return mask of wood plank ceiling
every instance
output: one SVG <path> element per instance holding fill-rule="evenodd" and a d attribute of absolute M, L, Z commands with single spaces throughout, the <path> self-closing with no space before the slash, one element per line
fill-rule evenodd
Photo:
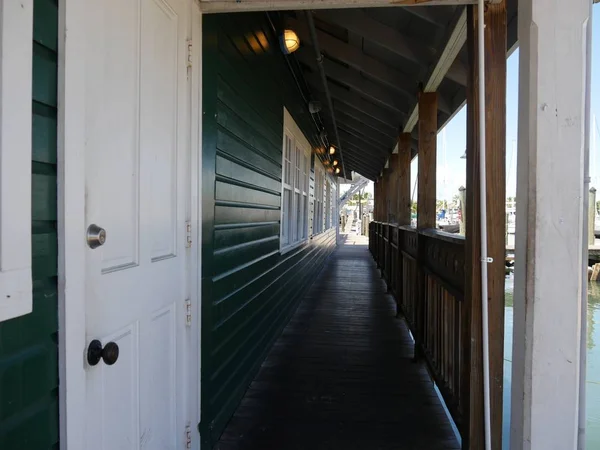
<path fill-rule="evenodd" d="M 281 13 L 282 26 L 295 30 L 301 41 L 301 48 L 291 55 L 295 67 L 301 72 L 312 99 L 320 102 L 322 107 L 319 116 L 330 142 L 341 147 L 346 171 L 354 171 L 374 180 L 379 175 L 396 144 L 398 133 L 404 130 L 415 107 L 420 86 L 425 86 L 444 49 L 463 13 L 464 6 L 430 6 L 426 7 L 397 7 L 312 11 L 318 45 L 321 52 L 340 142 L 336 142 L 336 135 L 319 70 L 306 12 L 301 11 Z M 439 86 L 438 124 L 441 129 L 466 101 L 467 59 L 466 46 L 462 47 L 455 60 L 451 63 Z M 517 0 L 508 0 L 508 47 L 512 48 L 516 42 L 517 26 L 516 20 Z M 413 131 L 413 156 L 417 152 L 416 127 Z"/>

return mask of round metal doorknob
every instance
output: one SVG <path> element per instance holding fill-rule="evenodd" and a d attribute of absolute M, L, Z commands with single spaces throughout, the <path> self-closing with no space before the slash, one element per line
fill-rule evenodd
<path fill-rule="evenodd" d="M 98 364 L 101 359 L 108 365 L 113 365 L 117 360 L 119 356 L 119 349 L 118 345 L 114 342 L 109 342 L 103 347 L 101 342 L 98 340 L 94 340 L 89 343 L 87 354 L 87 360 L 90 366 L 94 366 Z"/>
<path fill-rule="evenodd" d="M 100 227 L 95 224 L 91 224 L 87 229 L 86 238 L 88 246 L 92 249 L 94 249 L 104 244 L 106 240 L 106 230 Z"/>

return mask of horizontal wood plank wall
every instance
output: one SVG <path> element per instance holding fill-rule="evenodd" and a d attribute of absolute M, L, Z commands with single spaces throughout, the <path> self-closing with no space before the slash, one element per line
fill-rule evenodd
<path fill-rule="evenodd" d="M 45 449 L 58 449 L 59 443 L 58 386 L 58 319 L 57 290 L 57 151 L 57 95 L 58 7 L 56 0 L 34 0 L 32 139 L 32 213 L 33 313 L 0 323 L 0 449 L 36 450 Z"/>
<path fill-rule="evenodd" d="M 311 143 L 315 144 L 316 129 L 287 66 L 264 13 L 204 16 L 203 102 L 203 169 L 202 316 L 202 397 L 200 430 L 203 443 L 208 448 L 216 442 L 272 344 L 294 311 L 304 291 L 335 246 L 335 227 L 321 234 L 282 256 L 279 251 L 283 110 L 285 106 Z M 310 191 L 314 193 L 314 175 L 313 171 Z M 313 197 L 308 210 L 313 210 Z"/>

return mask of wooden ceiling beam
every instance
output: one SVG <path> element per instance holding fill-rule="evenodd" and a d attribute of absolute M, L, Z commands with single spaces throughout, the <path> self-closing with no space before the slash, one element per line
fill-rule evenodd
<path fill-rule="evenodd" d="M 375 142 L 368 136 L 364 135 L 358 131 L 350 127 L 344 126 L 340 124 L 340 139 L 345 139 L 350 141 L 355 140 L 359 143 L 361 147 L 365 146 L 364 147 L 374 152 L 385 156 L 391 154 L 391 148 L 387 148 L 389 146 L 379 145 Z"/>
<path fill-rule="evenodd" d="M 238 0 L 199 0 L 198 2 L 202 13 L 209 13 L 246 12 L 253 11 L 279 11 L 302 10 L 327 9 L 364 8 L 387 7 L 403 7 L 453 5 L 476 4 L 478 0 L 398 0 L 391 4 L 389 0 L 278 0 L 246 0 L 242 2 Z"/>
<path fill-rule="evenodd" d="M 386 135 L 391 136 L 397 135 L 399 127 L 393 125 L 388 122 L 383 122 L 373 118 L 369 115 L 351 105 L 335 99 L 333 103 L 335 111 L 345 114 L 364 123 L 370 127 L 376 129 Z"/>
<path fill-rule="evenodd" d="M 416 102 L 417 86 L 414 79 L 396 69 L 391 67 L 380 61 L 365 54 L 360 48 L 353 46 L 338 39 L 331 35 L 317 29 L 317 36 L 321 50 L 328 56 L 367 74 L 371 77 L 393 89 L 401 91 L 406 98 L 412 102 Z M 311 42 L 308 26 L 305 22 L 287 16 L 286 21 L 287 26 L 293 28 L 303 42 L 310 44 Z"/>
<path fill-rule="evenodd" d="M 381 163 L 380 161 L 376 164 L 369 164 L 365 162 L 365 160 L 352 153 L 347 152 L 348 154 L 346 163 L 348 167 L 346 168 L 347 170 L 349 166 L 352 170 L 358 171 L 362 174 L 367 173 L 371 175 L 377 175 L 380 171 L 379 167 Z"/>
<path fill-rule="evenodd" d="M 362 97 L 355 92 L 330 83 L 329 87 L 330 93 L 332 97 L 336 102 L 340 102 L 359 110 L 373 119 L 379 121 L 385 125 L 392 126 L 401 123 L 402 119 L 408 117 L 407 115 L 394 113 L 388 111 Z"/>
<path fill-rule="evenodd" d="M 407 116 L 410 110 L 410 104 L 390 90 L 361 76 L 359 72 L 344 67 L 328 60 L 324 58 L 324 64 L 326 72 L 328 78 L 346 86 L 360 95 L 383 108 L 388 110 L 395 114 L 400 114 Z M 315 85 L 318 80 L 315 74 L 307 74 L 305 77 L 309 83 Z M 331 81 L 328 86 L 331 86 Z"/>
<path fill-rule="evenodd" d="M 418 40 L 407 37 L 399 31 L 372 18 L 360 10 L 353 9 L 340 11 L 318 11 L 317 17 L 331 23 L 341 26 L 358 35 L 383 47 L 401 57 L 419 66 L 421 72 L 425 74 L 437 52 L 435 48 L 423 44 Z M 467 84 L 467 67 L 457 58 L 447 72 L 446 77 L 463 86 Z"/>
<path fill-rule="evenodd" d="M 406 13 L 412 15 L 430 23 L 431 24 L 437 27 L 446 27 L 446 22 L 443 16 L 437 13 L 435 9 L 424 7 L 420 7 L 416 6 L 418 7 L 404 8 L 403 9 Z"/>
<path fill-rule="evenodd" d="M 370 150 L 352 143 L 348 141 L 344 141 L 347 148 L 347 150 L 351 152 L 351 158 L 358 159 L 362 164 L 367 166 L 371 168 L 374 172 L 379 173 L 384 166 L 388 158 L 372 152 Z"/>
<path fill-rule="evenodd" d="M 367 136 L 372 137 L 376 141 L 382 143 L 382 145 L 390 145 L 390 143 L 392 148 L 397 137 L 397 133 L 388 134 L 370 126 L 367 124 L 338 110 L 335 110 L 336 118 L 337 116 L 343 123 L 356 129 L 360 131 Z"/>

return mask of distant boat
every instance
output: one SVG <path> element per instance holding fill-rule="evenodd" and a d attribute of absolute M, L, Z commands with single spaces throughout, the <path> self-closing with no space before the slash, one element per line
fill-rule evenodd
<path fill-rule="evenodd" d="M 442 223 L 438 224 L 438 225 L 441 230 L 445 232 L 452 233 L 458 233 L 460 228 L 460 225 L 456 223 L 457 224 L 449 224 L 451 223 L 445 224 L 440 224 Z"/>

